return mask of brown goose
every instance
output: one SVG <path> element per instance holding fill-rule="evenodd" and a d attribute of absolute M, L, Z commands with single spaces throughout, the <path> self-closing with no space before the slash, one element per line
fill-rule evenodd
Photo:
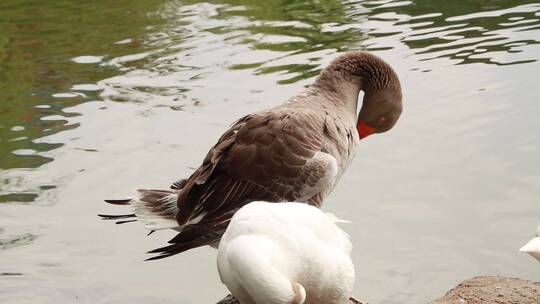
<path fill-rule="evenodd" d="M 138 198 L 122 200 L 107 200 L 110 204 L 133 205 L 134 214 L 114 216 L 100 215 L 105 219 L 121 219 L 120 223 L 141 220 L 149 230 L 172 229 L 180 231 L 166 246 L 149 252 L 160 254 L 149 259 L 164 258 L 199 246 L 216 244 L 225 230 L 233 214 L 242 206 L 249 202 L 259 200 L 271 202 L 295 201 L 303 202 L 320 207 L 324 199 L 331 191 L 352 160 L 359 140 L 372 134 L 386 132 L 394 126 L 402 111 L 402 95 L 399 79 L 391 67 L 377 56 L 364 52 L 351 52 L 340 56 L 330 63 L 307 90 L 291 98 L 282 105 L 242 117 L 227 130 L 210 150 L 201 165 L 192 175 L 173 184 L 170 190 L 138 190 Z M 362 105 L 357 117 L 358 94 L 364 90 Z"/>

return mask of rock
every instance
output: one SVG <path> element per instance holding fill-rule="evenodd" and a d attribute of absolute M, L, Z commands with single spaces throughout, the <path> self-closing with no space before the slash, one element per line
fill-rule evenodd
<path fill-rule="evenodd" d="M 442 297 L 429 304 L 478 304 L 482 303 L 511 304 L 540 304 L 540 282 L 533 282 L 521 279 L 495 276 L 478 276 L 464 281 L 448 292 Z"/>

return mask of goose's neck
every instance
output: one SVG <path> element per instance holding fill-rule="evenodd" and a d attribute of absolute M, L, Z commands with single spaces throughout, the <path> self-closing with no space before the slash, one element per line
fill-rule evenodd
<path fill-rule="evenodd" d="M 349 111 L 356 113 L 359 92 L 362 91 L 367 94 L 372 90 L 389 89 L 396 90 L 400 90 L 400 85 L 396 74 L 390 66 L 381 59 L 369 53 L 363 52 L 351 52 L 340 56 L 330 63 L 328 67 L 324 69 L 312 85 L 311 89 L 328 97 L 331 102 L 344 107 Z M 364 100 L 364 102 L 369 102 L 369 100 Z"/>
<path fill-rule="evenodd" d="M 361 90 L 363 90 L 362 83 L 359 81 L 351 81 L 334 79 L 330 80 L 319 77 L 310 88 L 314 93 L 319 94 L 325 97 L 324 100 L 338 107 L 343 108 L 349 113 L 356 116 L 358 105 L 358 97 Z"/>

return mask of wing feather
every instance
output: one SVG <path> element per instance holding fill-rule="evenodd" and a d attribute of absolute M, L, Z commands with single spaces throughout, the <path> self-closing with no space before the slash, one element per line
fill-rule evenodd
<path fill-rule="evenodd" d="M 316 154 L 321 151 L 325 127 L 325 117 L 320 117 L 321 112 L 307 110 L 301 113 L 292 113 L 287 108 L 248 115 L 240 119 L 221 137 L 216 145 L 209 151 L 202 164 L 185 182 L 179 196 L 177 220 L 185 229 L 169 242 L 172 244 L 152 252 L 161 254 L 158 258 L 171 255 L 216 241 L 224 232 L 233 213 L 246 203 L 257 200 L 262 200 L 271 202 L 307 200 L 316 195 L 316 191 L 312 193 L 306 187 L 315 188 L 320 179 L 325 175 L 324 166 L 312 160 Z M 195 223 L 189 221 L 202 216 L 199 222 Z M 315 202 L 321 201 L 320 196 Z"/>

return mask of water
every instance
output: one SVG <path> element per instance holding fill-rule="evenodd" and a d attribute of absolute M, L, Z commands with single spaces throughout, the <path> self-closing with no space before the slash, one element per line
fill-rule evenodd
<path fill-rule="evenodd" d="M 364 140 L 353 164 L 324 207 L 355 224 L 343 227 L 353 236 L 357 280 L 354 295 L 374 303 L 426 303 L 462 280 L 475 275 L 505 275 L 540 281 L 540 271 L 535 261 L 516 250 L 532 236 L 540 209 L 540 136 L 538 72 L 540 68 L 540 5 L 534 1 L 293 1 L 116 1 L 113 7 L 109 1 L 29 1 L 3 0 L 0 9 L 0 303 L 149 303 L 213 303 L 226 294 L 215 271 L 215 250 L 202 248 L 158 262 L 143 262 L 145 251 L 162 245 L 173 233 L 159 233 L 146 238 L 140 225 L 117 226 L 97 220 L 96 213 L 122 212 L 101 202 L 103 198 L 120 197 L 138 187 L 167 187 L 169 183 L 192 172 L 209 148 L 232 121 L 245 114 L 281 103 L 310 83 L 319 70 L 340 53 L 355 49 L 369 50 L 388 60 L 403 80 L 405 112 L 392 132 Z"/>

